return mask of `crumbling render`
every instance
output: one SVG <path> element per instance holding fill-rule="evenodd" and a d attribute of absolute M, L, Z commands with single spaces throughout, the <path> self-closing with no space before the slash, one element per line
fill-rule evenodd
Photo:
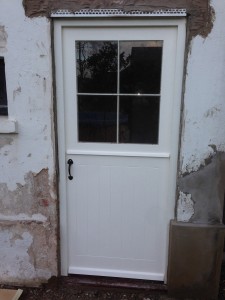
<path fill-rule="evenodd" d="M 26 176 L 24 185 L 18 184 L 16 190 L 12 191 L 8 190 L 6 183 L 0 183 L 0 205 L 2 209 L 0 216 L 0 272 L 1 282 L 7 282 L 23 284 L 36 283 L 45 281 L 58 272 L 56 267 L 57 255 L 57 233 L 56 228 L 57 224 L 56 201 L 50 194 L 51 184 L 49 181 L 48 169 L 43 169 L 37 175 L 30 172 Z"/>
<path fill-rule="evenodd" d="M 177 207 L 177 221 L 186 222 L 190 221 L 190 220 L 194 213 L 194 203 L 191 197 L 191 194 L 187 194 L 180 191 L 179 194 L 178 202 Z"/>
<path fill-rule="evenodd" d="M 206 37 L 210 33 L 213 26 L 214 16 L 214 11 L 210 4 L 210 0 L 201 0 L 197 1 L 187 0 L 176 0 L 172 1 L 168 0 L 114 0 L 110 1 L 106 0 L 85 0 L 87 1 L 79 0 L 56 0 L 45 0 L 41 1 L 31 0 L 23 0 L 23 4 L 25 9 L 25 12 L 28 17 L 47 16 L 50 16 L 51 12 L 55 11 L 59 9 L 64 9 L 68 10 L 72 12 L 81 10 L 82 9 L 113 9 L 111 8 L 120 9 L 127 11 L 137 10 L 149 12 L 150 11 L 162 9 L 162 10 L 173 9 L 186 9 L 189 17 L 188 20 L 188 27 L 189 39 L 194 36 L 199 35 Z"/>
<path fill-rule="evenodd" d="M 210 224 L 221 224 L 223 217 L 224 196 L 225 190 L 225 152 L 216 152 L 209 157 L 205 159 L 205 164 L 200 166 L 198 170 L 190 173 L 186 173 L 179 178 L 178 183 L 178 188 L 180 192 L 180 197 L 178 202 L 177 221 L 182 220 L 184 217 L 183 213 L 187 211 L 187 202 L 189 205 L 193 204 L 193 212 L 191 216 L 187 221 L 195 223 Z M 190 206 L 189 215 L 191 214 L 192 209 Z M 184 195 L 186 195 L 186 201 L 184 201 Z M 192 198 L 187 198 L 189 194 Z"/>

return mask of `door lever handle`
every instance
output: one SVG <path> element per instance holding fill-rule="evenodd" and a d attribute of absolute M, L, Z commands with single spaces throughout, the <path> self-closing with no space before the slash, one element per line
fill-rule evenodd
<path fill-rule="evenodd" d="M 73 176 L 71 174 L 71 165 L 73 165 L 73 160 L 72 159 L 68 159 L 67 163 L 68 165 L 68 172 L 69 174 L 68 179 L 71 180 L 73 179 Z"/>

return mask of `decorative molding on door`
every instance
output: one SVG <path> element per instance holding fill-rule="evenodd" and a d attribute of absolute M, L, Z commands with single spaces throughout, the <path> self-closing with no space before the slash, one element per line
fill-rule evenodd
<path fill-rule="evenodd" d="M 126 11 L 118 9 L 84 9 L 77 11 L 73 12 L 69 10 L 64 10 L 63 9 L 52 12 L 51 17 L 63 18 L 68 17 L 122 17 L 155 17 L 185 17 L 187 14 L 186 9 L 174 9 L 160 10 L 156 10 L 149 12 L 142 11 L 136 10 L 130 11 Z"/>

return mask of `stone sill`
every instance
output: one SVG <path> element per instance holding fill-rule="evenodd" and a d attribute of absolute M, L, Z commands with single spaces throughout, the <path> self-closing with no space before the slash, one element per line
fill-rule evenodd
<path fill-rule="evenodd" d="M 7 134 L 14 133 L 18 133 L 18 125 L 17 121 L 8 119 L 7 117 L 0 117 L 0 134 Z"/>

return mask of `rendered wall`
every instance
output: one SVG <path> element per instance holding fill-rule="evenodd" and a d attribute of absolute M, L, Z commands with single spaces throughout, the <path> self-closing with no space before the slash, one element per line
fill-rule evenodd
<path fill-rule="evenodd" d="M 225 8 L 224 1 L 218 0 L 211 1 L 207 0 L 177 0 L 173 1 L 163 0 L 115 0 L 111 1 L 99 0 L 76 1 L 70 0 L 44 0 L 40 2 L 33 0 L 23 0 L 26 15 L 30 17 L 43 16 L 49 16 L 52 11 L 59 9 L 66 9 L 70 11 L 75 11 L 80 9 L 117 8 L 128 11 L 136 9 L 146 11 L 150 11 L 160 9 L 183 8 L 187 9 L 187 34 L 186 57 L 184 80 L 184 93 L 181 132 L 180 158 L 178 170 L 179 181 L 178 186 L 178 201 L 175 211 L 178 221 L 202 223 L 221 223 L 222 217 L 224 190 L 225 183 L 224 174 L 224 157 L 223 153 L 225 146 L 225 110 L 224 100 L 225 94 L 225 86 L 223 80 L 225 70 L 224 66 L 225 52 L 225 38 L 223 33 Z"/>
<path fill-rule="evenodd" d="M 188 0 L 121 0 L 107 1 L 103 0 L 85 1 L 61 0 L 57 1 L 47 0 L 40 1 L 30 0 L 0 0 L 0 56 L 5 56 L 9 112 L 9 119 L 18 121 L 18 133 L 0 133 L 0 213 L 0 278 L 2 282 L 26 282 L 41 281 L 57 274 L 57 249 L 58 245 L 57 234 L 57 208 L 55 162 L 54 151 L 55 145 L 54 136 L 51 47 L 51 26 L 48 18 L 51 11 L 59 8 L 73 10 L 84 8 L 121 8 L 127 10 L 138 9 L 149 11 L 153 9 L 186 8 L 188 13 L 186 59 L 184 79 L 184 90 L 181 131 L 180 159 L 178 169 L 178 199 L 175 210 L 177 221 L 210 224 L 217 224 L 222 222 L 225 180 L 224 176 L 225 172 L 225 83 L 225 38 L 224 31 L 225 9 L 224 0 L 200 0 L 196 1 Z M 15 123 L 6 121 L 0 116 L 0 131 L 14 131 Z"/>
<path fill-rule="evenodd" d="M 222 224 L 223 218 L 225 186 L 225 84 L 225 37 L 224 33 L 225 17 L 225 1 L 213 0 L 211 4 L 214 10 L 213 28 L 207 37 L 197 36 L 191 40 L 188 53 L 185 81 L 184 98 L 181 128 L 180 162 L 178 170 L 178 198 L 176 210 L 177 222 L 172 222 L 170 228 L 170 240 L 168 274 L 168 287 L 170 296 L 174 296 L 180 299 L 186 298 L 195 299 L 214 300 L 218 298 L 219 281 L 223 254 L 225 228 Z"/>
<path fill-rule="evenodd" d="M 34 284 L 46 280 L 57 273 L 58 258 L 57 253 L 57 213 L 56 182 L 54 150 L 53 107 L 52 74 L 51 47 L 50 22 L 45 18 L 39 18 L 31 19 L 26 17 L 21 0 L 0 0 L 0 57 L 5 57 L 6 78 L 9 112 L 8 118 L 0 117 L 0 283 L 7 283 Z"/>
<path fill-rule="evenodd" d="M 188 222 L 208 224 L 217 224 L 222 222 L 225 185 L 225 80 L 225 37 L 224 33 L 225 19 L 225 1 L 213 0 L 211 4 L 215 12 L 214 17 L 213 28 L 207 37 L 196 36 L 191 42 L 189 48 L 186 75 L 185 81 L 184 104 L 182 118 L 181 144 L 178 189 L 179 197 L 177 207 L 177 220 Z"/>

